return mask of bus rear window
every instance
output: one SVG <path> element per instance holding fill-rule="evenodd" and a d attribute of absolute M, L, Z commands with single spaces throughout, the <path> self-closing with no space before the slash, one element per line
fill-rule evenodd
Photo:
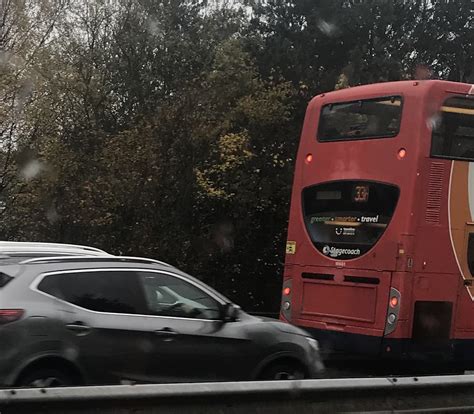
<path fill-rule="evenodd" d="M 326 256 L 336 259 L 348 260 L 356 258 L 368 252 L 376 243 L 385 231 L 394 213 L 399 197 L 399 189 L 395 186 L 378 182 L 345 180 L 320 184 L 305 188 L 302 195 L 304 219 L 308 233 L 316 249 Z"/>
<path fill-rule="evenodd" d="M 443 158 L 474 161 L 474 98 L 468 97 L 453 97 L 446 100 L 441 108 L 439 115 L 432 123 L 433 127 L 432 139 L 431 156 Z"/>
<path fill-rule="evenodd" d="M 399 133 L 402 107 L 402 98 L 398 96 L 389 96 L 380 98 L 339 103 L 330 104 L 324 105 L 321 111 L 319 123 L 318 140 L 323 142 L 394 137 Z"/>

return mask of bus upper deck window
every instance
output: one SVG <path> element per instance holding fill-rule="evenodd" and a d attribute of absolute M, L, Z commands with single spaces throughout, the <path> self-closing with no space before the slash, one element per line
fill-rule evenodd
<path fill-rule="evenodd" d="M 448 98 L 441 107 L 437 122 L 432 124 L 432 137 L 431 156 L 435 157 L 473 161 L 474 159 L 474 97 L 459 96 Z"/>
<path fill-rule="evenodd" d="M 368 139 L 392 137 L 397 135 L 399 131 L 402 107 L 402 99 L 398 96 L 389 96 L 380 98 L 328 104 L 323 106 L 320 116 L 318 135 L 318 141 L 325 142 L 347 140 Z"/>

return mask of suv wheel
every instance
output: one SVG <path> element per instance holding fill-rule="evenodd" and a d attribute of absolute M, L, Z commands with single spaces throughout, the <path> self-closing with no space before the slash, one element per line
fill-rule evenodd
<path fill-rule="evenodd" d="M 265 369 L 261 376 L 262 380 L 296 380 L 305 378 L 305 373 L 303 368 L 299 364 L 291 362 L 276 362 Z"/>
<path fill-rule="evenodd" d="M 19 379 L 18 384 L 21 387 L 36 387 L 41 388 L 60 387 L 69 386 L 73 385 L 73 381 L 71 377 L 63 371 L 56 369 L 41 368 L 25 374 L 22 378 Z"/>

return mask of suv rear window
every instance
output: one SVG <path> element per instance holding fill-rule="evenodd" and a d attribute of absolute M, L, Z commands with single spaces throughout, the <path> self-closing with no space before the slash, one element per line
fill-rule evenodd
<path fill-rule="evenodd" d="M 379 98 L 323 105 L 321 112 L 319 123 L 318 140 L 322 142 L 329 142 L 334 141 L 392 137 L 396 136 L 399 132 L 402 109 L 402 98 L 399 96 L 388 96 Z"/>

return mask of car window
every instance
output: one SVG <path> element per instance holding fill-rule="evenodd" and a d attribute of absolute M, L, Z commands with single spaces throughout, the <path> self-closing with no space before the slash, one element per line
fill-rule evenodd
<path fill-rule="evenodd" d="M 95 271 L 93 272 L 79 272 L 49 275 L 44 278 L 38 286 L 39 290 L 78 306 L 95 311 L 114 313 L 127 313 L 132 314 L 143 313 L 144 303 L 136 273 L 125 271 Z"/>
<path fill-rule="evenodd" d="M 145 293 L 149 313 L 154 315 L 204 319 L 220 319 L 220 307 L 218 302 L 201 289 L 187 282 L 180 278 L 165 274 L 152 272 L 141 272 L 140 277 Z"/>

